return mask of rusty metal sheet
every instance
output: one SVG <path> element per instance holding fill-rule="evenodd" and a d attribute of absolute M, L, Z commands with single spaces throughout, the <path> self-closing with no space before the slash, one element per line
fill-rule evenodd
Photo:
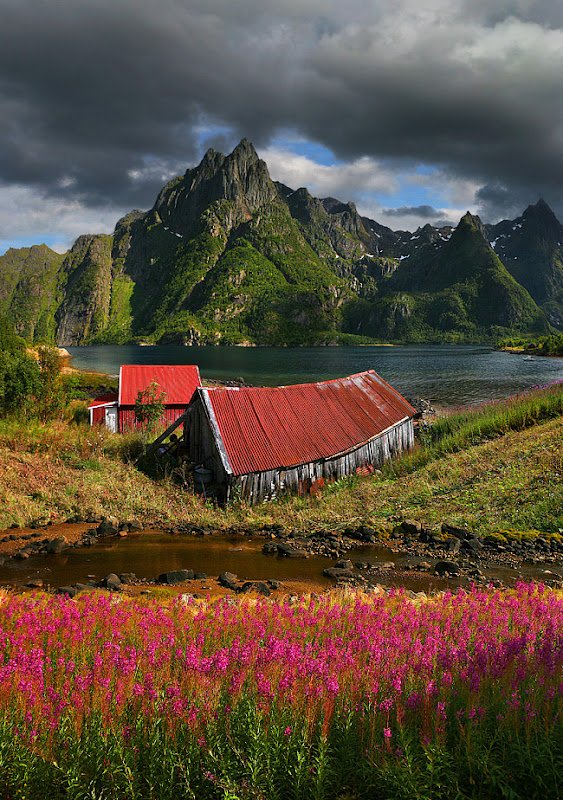
<path fill-rule="evenodd" d="M 415 411 L 401 395 L 372 370 L 344 378 L 318 383 L 270 388 L 224 388 L 200 389 L 213 409 L 223 446 L 235 475 L 294 466 L 321 460 L 355 449 L 404 419 L 414 416 Z"/>

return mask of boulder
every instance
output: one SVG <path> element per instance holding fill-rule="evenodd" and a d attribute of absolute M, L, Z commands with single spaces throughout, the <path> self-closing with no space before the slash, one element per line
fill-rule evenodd
<path fill-rule="evenodd" d="M 459 565 L 454 562 L 445 560 L 441 560 L 436 563 L 434 569 L 435 573 L 440 576 L 444 576 L 445 574 L 452 575 L 460 575 L 460 570 Z"/>
<path fill-rule="evenodd" d="M 422 528 L 422 523 L 416 520 L 403 520 L 399 527 L 401 531 L 409 535 L 417 536 L 421 534 Z"/>
<path fill-rule="evenodd" d="M 462 544 L 463 550 L 468 551 L 474 554 L 480 553 L 483 549 L 484 545 L 482 541 L 476 537 L 470 539 L 464 540 Z"/>
<path fill-rule="evenodd" d="M 96 530 L 98 535 L 106 535 L 117 534 L 119 531 L 119 525 L 118 520 L 114 517 L 104 517 L 101 522 L 98 526 Z"/>
<path fill-rule="evenodd" d="M 442 532 L 452 535 L 461 540 L 469 539 L 474 538 L 474 533 L 466 529 L 455 526 L 448 523 L 443 523 L 441 527 Z"/>
<path fill-rule="evenodd" d="M 114 573 L 111 573 L 107 575 L 100 581 L 99 585 L 101 588 L 105 588 L 111 591 L 121 591 L 122 583 L 118 575 Z"/>
<path fill-rule="evenodd" d="M 448 539 L 445 543 L 445 550 L 450 553 L 454 554 L 459 552 L 461 548 L 461 539 L 455 538 Z"/>
<path fill-rule="evenodd" d="M 228 589 L 234 590 L 238 590 L 238 577 L 236 574 L 225 571 L 218 576 L 218 580 L 219 584 Z"/>
<path fill-rule="evenodd" d="M 56 595 L 66 595 L 71 598 L 75 597 L 79 591 L 78 587 L 75 585 L 68 585 L 60 587 L 56 590 Z"/>
<path fill-rule="evenodd" d="M 207 573 L 203 572 L 195 572 L 194 577 L 194 579 L 199 580 L 206 580 L 208 576 Z"/>
<path fill-rule="evenodd" d="M 349 560 L 343 559 L 336 562 L 335 567 L 339 569 L 343 569 L 350 570 L 353 568 L 353 564 L 351 560 Z"/>
<path fill-rule="evenodd" d="M 242 586 L 239 591 L 242 593 L 255 592 L 267 597 L 271 596 L 271 590 L 268 585 L 264 582 L 260 581 L 247 581 Z"/>
<path fill-rule="evenodd" d="M 182 569 L 178 570 L 162 573 L 158 578 L 158 582 L 167 585 L 174 585 L 187 580 L 193 580 L 195 576 L 194 570 L 190 569 Z"/>
<path fill-rule="evenodd" d="M 304 550 L 295 548 L 290 545 L 279 543 L 277 546 L 278 552 L 280 556 L 291 558 L 308 558 L 308 553 Z"/>
<path fill-rule="evenodd" d="M 264 544 L 262 549 L 262 553 L 267 555 L 278 554 L 278 544 L 274 541 L 269 541 Z"/>
<path fill-rule="evenodd" d="M 69 545 L 67 538 L 64 536 L 60 536 L 55 538 L 48 541 L 46 545 L 46 552 L 52 554 L 56 554 L 60 553 L 68 547 Z"/>
<path fill-rule="evenodd" d="M 323 569 L 323 575 L 332 579 L 337 580 L 345 578 L 355 578 L 356 576 L 352 569 L 343 569 L 335 567 L 331 567 Z"/>
<path fill-rule="evenodd" d="M 124 584 L 129 584 L 134 583 L 137 578 L 136 574 L 134 573 L 123 573 L 119 575 L 120 582 Z"/>

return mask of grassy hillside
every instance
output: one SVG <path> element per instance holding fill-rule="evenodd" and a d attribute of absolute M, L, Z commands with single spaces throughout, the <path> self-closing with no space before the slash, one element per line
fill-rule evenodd
<path fill-rule="evenodd" d="M 9 313 L 19 335 L 29 340 L 42 341 L 53 341 L 55 336 L 55 313 L 60 301 L 58 294 L 58 274 L 64 256 L 55 252 L 44 244 L 27 248 L 11 249 L 0 257 L 0 313 Z"/>
<path fill-rule="evenodd" d="M 168 478 L 154 481 L 133 467 L 132 458 L 138 452 L 139 440 L 62 422 L 45 425 L 0 421 L 0 526 L 93 518 L 112 513 L 123 519 L 134 515 L 152 524 L 174 524 L 185 521 L 225 529 L 233 526 L 254 529 L 270 523 L 303 531 L 322 528 L 333 531 L 363 524 L 382 529 L 403 518 L 415 518 L 432 527 L 445 520 L 484 533 L 506 528 L 554 532 L 563 527 L 563 425 L 563 387 L 556 386 L 525 398 L 463 414 L 438 424 L 434 438 L 430 433 L 415 453 L 391 464 L 378 477 L 350 477 L 327 487 L 320 496 L 309 498 L 290 497 L 256 507 L 238 506 L 220 510 L 184 492 Z"/>

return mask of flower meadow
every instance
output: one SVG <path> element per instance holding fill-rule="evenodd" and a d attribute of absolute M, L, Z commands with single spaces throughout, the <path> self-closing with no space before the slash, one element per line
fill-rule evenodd
<path fill-rule="evenodd" d="M 563 596 L 540 586 L 523 584 L 510 591 L 477 590 L 443 594 L 420 601 L 399 590 L 388 594 L 331 593 L 318 597 L 200 601 L 186 595 L 164 602 L 98 593 L 83 594 L 74 599 L 40 594 L 0 596 L 0 797 L 12 800 L 71 798 L 128 798 L 191 799 L 362 798 L 555 798 L 563 796 Z"/>

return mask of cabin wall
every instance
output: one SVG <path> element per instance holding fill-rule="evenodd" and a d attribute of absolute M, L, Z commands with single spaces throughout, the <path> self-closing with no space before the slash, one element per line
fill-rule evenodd
<path fill-rule="evenodd" d="M 184 436 L 187 444 L 190 460 L 196 465 L 202 465 L 213 472 L 217 484 L 223 485 L 227 482 L 227 478 L 222 461 L 213 436 L 205 409 L 201 401 L 196 401 L 191 405 L 189 420 Z"/>
<path fill-rule="evenodd" d="M 414 430 L 412 418 L 398 424 L 355 450 L 334 458 L 301 465 L 288 469 L 279 469 L 234 477 L 230 479 L 227 499 L 231 499 L 235 494 L 250 503 L 257 503 L 285 492 L 307 493 L 318 480 L 331 481 L 356 473 L 359 468 L 369 466 L 377 468 L 386 461 L 414 447 Z"/>
<path fill-rule="evenodd" d="M 90 409 L 90 425 L 97 425 L 105 423 L 105 406 L 98 406 Z"/>
<path fill-rule="evenodd" d="M 122 433 L 135 430 L 141 427 L 135 417 L 135 411 L 134 406 L 120 406 L 118 410 L 118 430 Z M 166 406 L 159 423 L 164 428 L 168 427 L 179 417 L 186 411 L 187 405 L 182 406 Z"/>

